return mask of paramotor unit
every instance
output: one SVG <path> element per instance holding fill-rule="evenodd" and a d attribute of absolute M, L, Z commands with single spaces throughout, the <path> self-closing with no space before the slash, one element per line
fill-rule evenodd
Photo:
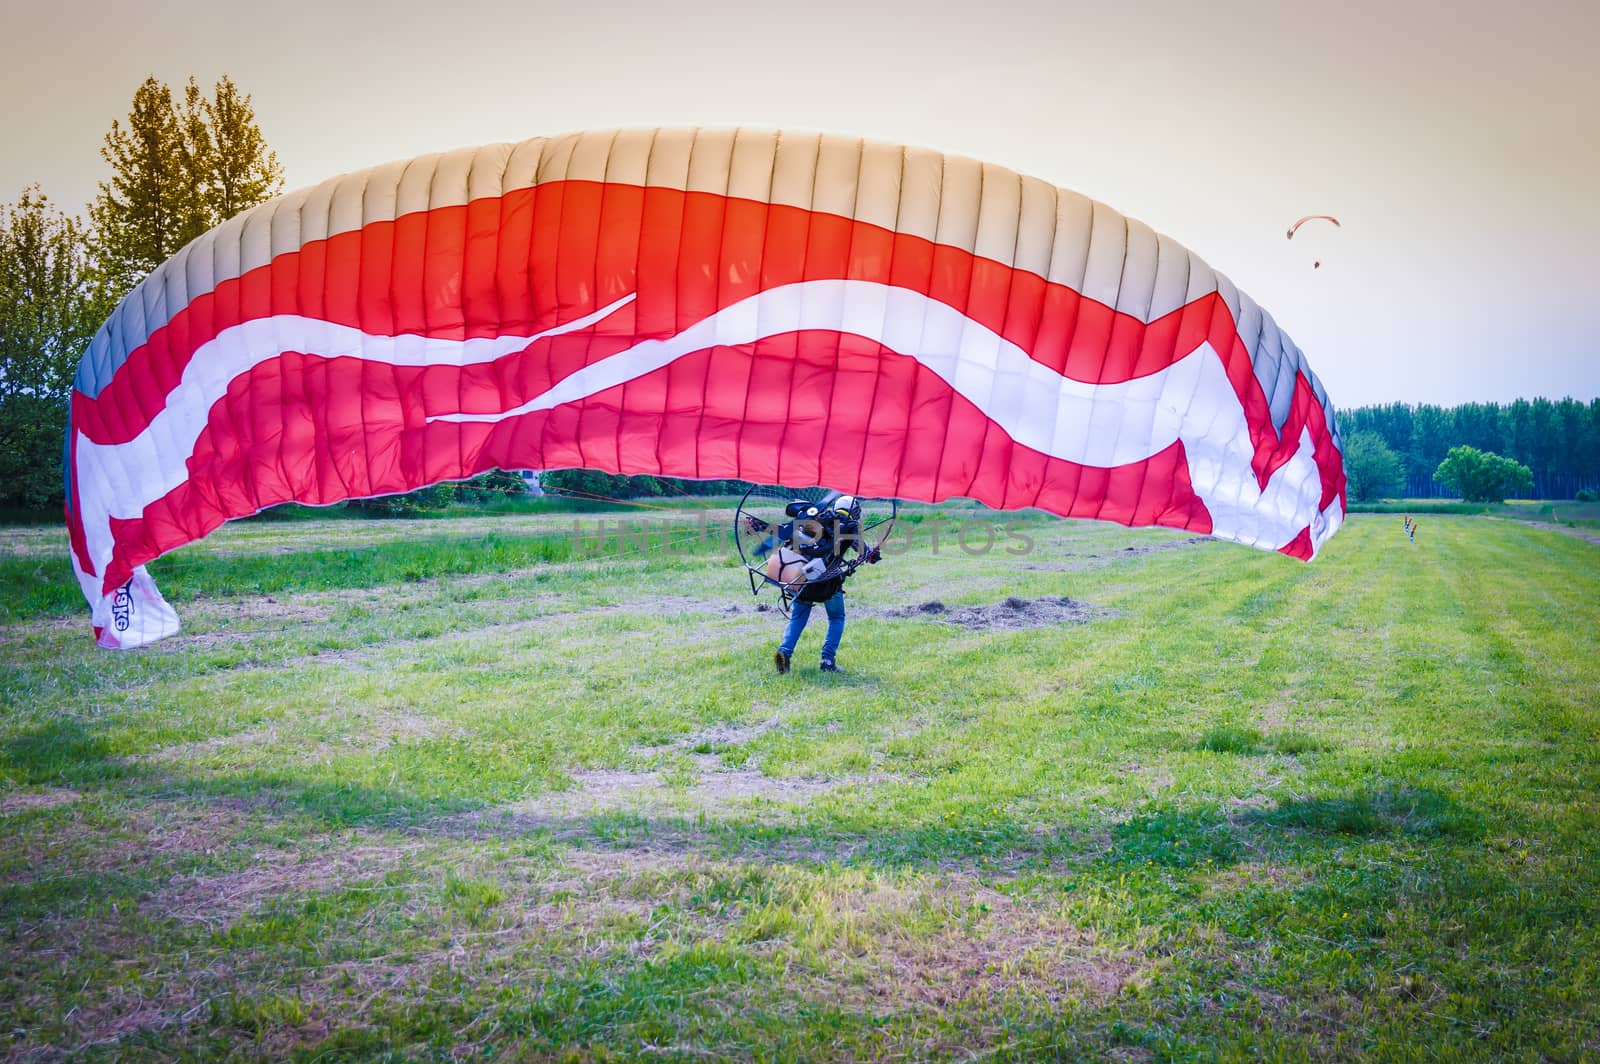
<path fill-rule="evenodd" d="M 734 517 L 734 538 L 740 561 L 746 567 L 752 593 L 757 596 L 768 587 L 777 589 L 780 611 L 787 617 L 791 603 L 806 585 L 847 578 L 880 549 L 892 531 L 898 514 L 897 500 L 853 498 L 859 513 L 853 519 L 836 507 L 842 493 L 821 487 L 801 489 L 757 485 L 749 489 L 741 499 Z M 846 533 L 837 551 L 831 553 L 821 570 L 808 573 L 790 548 L 796 543 L 816 542 L 834 537 L 843 522 L 853 523 L 854 529 Z"/>

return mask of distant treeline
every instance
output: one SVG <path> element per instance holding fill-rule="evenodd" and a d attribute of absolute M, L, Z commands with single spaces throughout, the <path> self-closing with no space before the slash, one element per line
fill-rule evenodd
<path fill-rule="evenodd" d="M 1556 401 L 1541 398 L 1508 403 L 1473 403 L 1452 407 L 1395 403 L 1337 411 L 1339 431 L 1344 440 L 1363 430 L 1379 434 L 1400 458 L 1405 471 L 1406 497 L 1436 497 L 1453 495 L 1433 480 L 1433 474 L 1452 446 L 1465 445 L 1511 458 L 1529 467 L 1534 477 L 1533 497 L 1557 499 L 1573 498 L 1579 490 L 1600 488 L 1600 398 L 1585 404 L 1569 397 Z"/>

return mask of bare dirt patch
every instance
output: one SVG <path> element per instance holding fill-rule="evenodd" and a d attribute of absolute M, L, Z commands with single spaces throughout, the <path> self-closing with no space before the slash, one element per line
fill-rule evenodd
<path fill-rule="evenodd" d="M 283 1049 L 325 1037 L 331 1028 L 317 1002 L 338 996 L 318 991 L 343 973 L 333 970 L 320 979 L 313 969 L 284 969 L 282 958 L 247 949 L 232 949 L 194 958 L 169 952 L 150 937 L 150 921 L 198 925 L 215 933 L 283 898 L 331 889 L 384 873 L 413 858 L 421 843 L 388 844 L 353 834 L 333 841 L 340 849 L 309 855 L 277 849 L 258 854 L 250 868 L 222 874 L 181 876 L 139 900 L 137 910 L 101 912 L 90 918 L 49 921 L 34 928 L 35 942 L 13 957 L 31 965 L 68 963 L 85 954 L 109 957 L 116 973 L 140 972 L 137 982 L 114 977 L 85 985 L 60 1023 L 79 1052 L 95 1047 L 111 1047 L 147 1032 L 210 1028 L 233 1039 L 240 1031 L 219 1020 L 216 1006 L 233 1000 L 301 999 L 305 1009 L 302 1021 L 289 1019 L 257 1034 Z M 54 1059 L 68 1055 L 66 1046 L 34 1046 L 35 1058 Z M 391 965 L 369 965 L 367 970 L 386 983 L 396 975 Z M 58 1004 L 42 997 L 34 1004 L 46 1014 Z"/>
<path fill-rule="evenodd" d="M 499 807 L 445 817 L 433 823 L 430 830 L 457 837 L 496 836 L 548 832 L 582 846 L 599 838 L 589 818 L 612 813 L 633 813 L 649 823 L 648 840 L 641 844 L 652 851 L 683 855 L 705 843 L 703 830 L 683 827 L 684 819 L 717 820 L 736 819 L 758 811 L 765 824 L 793 823 L 795 810 L 811 800 L 840 789 L 903 782 L 905 777 L 889 774 L 855 774 L 799 777 L 769 776 L 756 769 L 727 765 L 724 755 L 784 726 L 778 715 L 753 724 L 716 723 L 657 745 L 634 747 L 633 756 L 648 760 L 666 755 L 674 762 L 664 769 L 595 768 L 571 772 L 572 787 Z M 821 851 L 805 846 L 762 846 L 768 858 L 780 860 L 824 861 L 844 857 L 853 847 L 847 842 Z"/>
<path fill-rule="evenodd" d="M 1265 860 L 1251 861 L 1220 869 L 1210 875 L 1205 884 L 1208 894 L 1221 894 L 1268 886 L 1275 890 L 1291 889 L 1311 881 L 1311 874 L 1302 868 Z"/>
<path fill-rule="evenodd" d="M 50 808 L 77 802 L 81 796 L 78 792 L 68 788 L 50 788 L 42 791 L 13 792 L 0 799 L 0 815 L 10 815 L 32 810 Z"/>
<path fill-rule="evenodd" d="M 857 774 L 827 777 L 772 777 L 752 768 L 729 766 L 722 753 L 756 740 L 783 725 L 777 716 L 748 726 L 720 722 L 684 735 L 660 747 L 637 747 L 632 753 L 648 758 L 665 752 L 678 758 L 678 766 L 667 770 L 586 769 L 572 773 L 574 787 L 517 803 L 505 810 L 520 820 L 560 820 L 627 810 L 645 815 L 696 815 L 718 819 L 744 812 L 753 801 L 782 804 L 802 803 L 840 788 L 896 781 L 901 777 Z"/>
<path fill-rule="evenodd" d="M 1254 707 L 1260 727 L 1265 731 L 1275 731 L 1281 729 L 1289 719 L 1288 714 L 1290 710 L 1293 692 L 1286 688 L 1275 698 L 1262 702 Z"/>
<path fill-rule="evenodd" d="M 237 799 L 210 799 L 203 804 L 164 800 L 116 808 L 115 815 L 94 818 L 77 816 L 44 832 L 32 834 L 24 842 L 26 862 L 19 874 L 3 878 L 3 882 L 27 882 L 58 874 L 125 872 L 144 868 L 152 862 L 174 855 L 208 855 L 226 849 L 251 822 L 255 805 Z"/>
<path fill-rule="evenodd" d="M 141 754 L 132 755 L 126 759 L 133 763 L 178 763 L 230 751 L 246 751 L 259 746 L 276 744 L 279 737 L 276 724 L 193 742 L 176 744 Z"/>
<path fill-rule="evenodd" d="M 892 1005 L 919 1004 L 941 1007 L 1012 992 L 1032 993 L 1055 999 L 1104 1000 L 1116 994 L 1136 976 L 1132 960 L 1097 943 L 1093 932 L 1079 927 L 1051 909 L 1004 895 L 970 880 L 961 879 L 918 895 L 918 903 L 946 910 L 944 927 L 922 936 L 887 927 L 877 938 L 878 949 L 869 958 L 869 993 L 880 1002 Z"/>
<path fill-rule="evenodd" d="M 578 847 L 563 853 L 558 864 L 508 874 L 504 864 L 464 867 L 464 873 L 489 875 L 507 891 L 490 926 L 459 934 L 446 950 L 415 956 L 398 982 L 424 987 L 433 968 L 483 965 L 531 940 L 549 942 L 551 968 L 560 969 L 569 946 L 579 946 L 584 955 L 647 956 L 666 940 L 735 941 L 757 952 L 818 949 L 823 963 L 808 976 L 804 968 L 793 972 L 801 990 L 835 1000 L 864 994 L 873 1007 L 917 1005 L 939 1008 L 971 999 L 1018 992 L 1056 999 L 1105 1000 L 1139 977 L 1133 959 L 1098 943 L 1093 932 L 1074 925 L 1052 903 L 1007 896 L 966 875 L 894 882 L 870 873 L 813 872 L 770 862 L 730 862 L 646 849 L 594 850 Z M 799 922 L 780 921 L 772 935 L 758 925 L 768 904 L 794 913 Z M 714 884 L 735 885 L 746 879 L 761 885 L 748 894 L 738 887 L 718 902 Z M 394 974 L 357 964 L 356 983 L 381 974 L 387 986 Z M 664 907 L 676 911 L 670 924 L 647 927 L 640 921 L 658 919 Z M 552 931 L 568 941 L 566 947 L 545 936 Z"/>
<path fill-rule="evenodd" d="M 781 727 L 781 721 L 775 717 L 752 725 L 716 724 L 681 737 L 670 745 L 674 748 L 682 750 L 695 750 L 709 745 L 729 747 L 745 745 Z"/>
<path fill-rule="evenodd" d="M 249 868 L 227 873 L 178 877 L 162 890 L 141 901 L 141 912 L 157 917 L 220 928 L 278 898 L 344 886 L 391 871 L 425 847 L 420 841 L 385 842 L 359 835 L 338 841 L 337 847 L 311 854 L 277 849 L 257 852 Z"/>
<path fill-rule="evenodd" d="M 282 733 L 276 723 L 190 743 L 177 744 L 132 757 L 130 761 L 148 763 L 169 763 L 226 758 L 233 764 L 259 763 L 280 758 L 285 748 L 289 750 L 288 760 L 305 763 L 322 761 L 352 751 L 379 752 L 397 743 L 440 737 L 446 730 L 446 722 L 414 712 L 394 710 L 376 710 L 364 713 L 324 713 L 298 719 L 295 725 Z M 327 725 L 337 722 L 343 734 L 333 739 L 307 743 L 302 736 L 307 723 Z"/>
<path fill-rule="evenodd" d="M 265 595 L 237 598 L 199 598 L 187 604 L 187 611 L 211 620 L 272 621 L 324 621 L 330 616 L 337 604 L 325 593 L 313 593 L 308 595 L 275 596 Z"/>
<path fill-rule="evenodd" d="M 217 600 L 189 605 L 185 611 L 184 628 L 179 634 L 154 644 L 153 651 L 166 654 L 181 653 L 189 650 L 204 649 L 257 639 L 264 635 L 288 630 L 303 625 L 326 623 L 334 611 L 334 604 L 293 598 L 287 599 L 264 596 L 258 599 L 240 600 Z"/>
<path fill-rule="evenodd" d="M 417 877 L 397 886 L 394 901 L 415 919 L 426 919 L 448 930 L 435 944 L 393 952 L 362 947 L 374 930 L 361 920 L 326 928 L 348 960 L 306 962 L 272 950 L 246 947 L 196 958 L 140 954 L 144 941 L 130 936 L 117 917 L 71 922 L 50 934 L 51 953 L 65 956 L 89 949 L 125 958 L 117 963 L 144 973 L 137 984 L 100 984 L 88 989 L 63 1021 L 79 1052 L 94 1046 L 113 1046 L 149 1031 L 204 1032 L 236 1039 L 248 1028 L 272 1060 L 326 1036 L 333 1027 L 357 1021 L 375 1001 L 424 1003 L 436 974 L 448 970 L 474 983 L 503 979 L 514 956 L 516 978 L 552 974 L 608 955 L 623 963 L 653 952 L 667 934 L 650 931 L 646 918 L 665 905 L 684 907 L 671 933 L 716 941 L 743 914 L 739 906 L 689 907 L 693 887 L 734 867 L 695 859 L 629 851 L 570 851 L 558 865 L 539 862 L 530 868 L 468 851 L 438 851 L 419 841 L 392 845 L 360 833 L 322 840 L 339 848 L 304 857 L 283 850 L 262 854 L 250 869 L 218 875 L 185 877 L 140 902 L 139 919 L 174 920 L 219 931 L 281 900 L 347 886 L 403 865 L 422 869 Z M 440 911 L 439 887 L 446 872 L 494 881 L 504 893 L 479 920 L 465 927 Z M 265 1022 L 263 1030 L 229 1025 L 227 1002 L 299 1001 L 303 1015 L 278 1019 L 247 1013 L 247 1023 Z M 524 952 L 532 942 L 541 948 L 531 957 Z M 52 1059 L 66 1051 L 50 1046 Z"/>
<path fill-rule="evenodd" d="M 397 743 L 437 738 L 444 734 L 444 723 L 431 717 L 412 712 L 391 711 L 372 714 L 366 717 L 361 732 L 347 737 L 347 741 L 352 745 L 368 751 L 384 750 Z"/>
<path fill-rule="evenodd" d="M 1205 536 L 1196 536 L 1188 538 L 1141 545 L 1128 546 L 1108 556 L 1113 558 L 1120 557 L 1135 556 L 1159 552 L 1182 549 L 1213 541 L 1213 537 Z"/>
<path fill-rule="evenodd" d="M 1143 786 L 1147 795 L 1153 795 L 1171 788 L 1175 783 L 1175 777 L 1166 766 L 1148 766 L 1138 762 L 1129 762 L 1120 766 L 1119 771 L 1125 775 L 1136 775 L 1144 778 Z"/>
<path fill-rule="evenodd" d="M 0 627 L 0 646 L 21 643 L 43 636 L 52 637 L 57 633 L 69 632 L 86 635 L 91 642 L 93 635 L 88 613 L 86 609 L 80 614 L 51 617 L 39 616 L 24 623 L 13 624 Z"/>
<path fill-rule="evenodd" d="M 720 818 L 738 814 L 756 800 L 780 804 L 802 803 L 846 786 L 865 786 L 892 781 L 897 777 L 866 775 L 831 777 L 773 777 L 754 770 L 725 767 L 717 755 L 702 755 L 694 759 L 697 771 L 691 781 L 660 771 L 631 771 L 615 769 L 584 770 L 573 773 L 574 788 L 548 794 L 506 807 L 506 811 L 519 820 L 562 820 L 608 812 L 627 811 L 647 815 L 701 815 Z"/>
<path fill-rule="evenodd" d="M 940 622 L 969 629 L 1026 629 L 1085 623 L 1119 615 L 1118 611 L 1065 597 L 1047 597 L 1028 599 L 1012 596 L 992 605 L 980 606 L 950 607 L 935 599 L 922 604 L 883 611 L 883 616 L 899 619 L 914 619 Z"/>
<path fill-rule="evenodd" d="M 13 557 L 65 555 L 68 548 L 68 536 L 64 525 L 47 525 L 43 526 L 7 526 L 6 531 L 7 542 L 0 551 Z"/>

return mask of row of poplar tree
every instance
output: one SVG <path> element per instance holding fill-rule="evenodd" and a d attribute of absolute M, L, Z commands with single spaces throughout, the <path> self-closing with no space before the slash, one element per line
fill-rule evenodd
<path fill-rule="evenodd" d="M 1338 411 L 1337 416 L 1354 498 L 1431 497 L 1461 494 L 1449 480 L 1435 476 L 1453 448 L 1464 447 L 1507 458 L 1527 468 L 1531 478 L 1524 496 L 1549 499 L 1570 499 L 1600 489 L 1600 398 L 1584 403 L 1570 397 L 1561 399 L 1519 399 L 1509 403 L 1472 403 L 1451 407 L 1394 403 Z"/>
<path fill-rule="evenodd" d="M 120 299 L 148 273 L 193 239 L 226 219 L 281 192 L 284 173 L 257 124 L 250 97 L 224 75 L 207 94 L 191 78 L 179 92 L 152 77 L 137 88 L 127 118 L 113 122 L 100 151 L 112 171 L 84 215 L 65 212 L 36 185 L 23 190 L 15 203 L 0 203 L 0 509 L 58 509 L 63 498 L 62 457 L 68 399 L 76 366 L 89 340 Z"/>

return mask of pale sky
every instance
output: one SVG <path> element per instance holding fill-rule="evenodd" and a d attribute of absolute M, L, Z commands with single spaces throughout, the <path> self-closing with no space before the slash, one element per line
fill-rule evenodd
<path fill-rule="evenodd" d="M 1215 0 L 1211 3 L 969 0 L 965 3 L 757 3 L 494 0 L 232 3 L 227 0 L 0 0 L 0 200 L 10 202 L 32 181 L 69 210 L 81 210 L 107 175 L 98 147 L 147 74 L 178 86 L 192 73 L 206 89 L 225 72 L 248 94 L 292 189 L 346 171 L 438 150 L 599 127 L 748 125 L 857 135 L 953 152 L 1005 165 L 1099 199 L 1189 246 L 1267 308 L 1302 348 L 1338 406 L 1600 395 L 1600 1 L 1556 0 L 1304 4 L 1286 0 Z M 1310 212 L 1338 215 L 1344 228 L 1309 234 L 1319 242 L 1284 239 L 1289 223 Z"/>

